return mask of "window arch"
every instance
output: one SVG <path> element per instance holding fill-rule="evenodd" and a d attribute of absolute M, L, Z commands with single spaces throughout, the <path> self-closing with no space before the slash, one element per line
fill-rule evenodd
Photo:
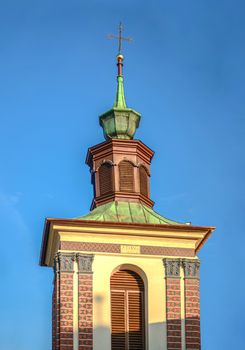
<path fill-rule="evenodd" d="M 126 160 L 124 160 L 119 163 L 119 179 L 120 183 L 119 185 L 120 191 L 127 192 L 134 192 L 134 167 L 132 163 Z"/>
<path fill-rule="evenodd" d="M 133 350 L 142 349 L 140 350 L 145 350 L 145 306 L 144 308 L 145 290 L 144 283 L 141 277 L 134 271 L 126 269 L 122 269 L 114 273 L 111 277 L 110 283 L 111 295 L 111 338 L 112 350 L 124 349 Z"/>
<path fill-rule="evenodd" d="M 99 177 L 99 183 L 100 195 L 103 195 L 113 191 L 113 167 L 110 163 L 106 162 L 100 166 L 100 167 L 98 171 Z"/>
<path fill-rule="evenodd" d="M 146 196 L 149 196 L 148 185 L 148 174 L 146 168 L 144 166 L 140 166 L 139 169 L 140 186 L 140 193 Z"/>

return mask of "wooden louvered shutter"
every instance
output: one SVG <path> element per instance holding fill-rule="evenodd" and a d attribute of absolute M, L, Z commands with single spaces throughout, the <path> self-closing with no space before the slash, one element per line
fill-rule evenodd
<path fill-rule="evenodd" d="M 113 290 L 115 291 L 111 291 L 111 307 L 112 329 L 112 338 L 111 336 L 112 344 L 112 349 L 125 350 L 126 346 L 126 335 L 125 328 L 126 330 L 125 308 L 125 291 L 117 291 Z"/>
<path fill-rule="evenodd" d="M 111 277 L 111 311 L 112 333 L 111 337 L 112 341 L 112 350 L 145 350 L 145 345 L 144 308 L 144 285 L 142 280 L 139 275 L 132 271 L 128 270 L 120 270 Z"/>
<path fill-rule="evenodd" d="M 146 169 L 142 166 L 139 167 L 140 183 L 140 193 L 146 196 L 149 196 L 148 191 L 148 175 Z"/>
<path fill-rule="evenodd" d="M 105 163 L 101 165 L 99 169 L 99 181 L 100 195 L 103 195 L 112 191 L 113 191 L 113 169 L 112 165 L 108 163 Z"/>
<path fill-rule="evenodd" d="M 121 161 L 119 164 L 119 173 L 120 187 L 120 191 L 129 192 L 134 192 L 134 166 L 128 161 Z"/>
<path fill-rule="evenodd" d="M 143 292 L 141 291 L 135 291 L 137 292 L 132 291 L 128 291 L 128 337 L 129 349 L 136 350 L 140 350 L 144 349 L 144 335 L 143 306 Z"/>

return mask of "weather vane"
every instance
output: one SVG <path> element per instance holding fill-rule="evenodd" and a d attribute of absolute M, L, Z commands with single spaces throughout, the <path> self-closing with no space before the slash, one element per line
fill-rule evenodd
<path fill-rule="evenodd" d="M 122 54 L 122 41 L 125 40 L 123 41 L 128 41 L 130 44 L 133 40 L 133 39 L 129 37 L 130 38 L 126 38 L 122 36 L 122 32 L 124 31 L 124 28 L 121 22 L 120 23 L 118 29 L 119 33 L 117 37 L 117 35 L 108 34 L 108 38 L 111 39 L 118 39 L 118 53 L 119 55 Z"/>

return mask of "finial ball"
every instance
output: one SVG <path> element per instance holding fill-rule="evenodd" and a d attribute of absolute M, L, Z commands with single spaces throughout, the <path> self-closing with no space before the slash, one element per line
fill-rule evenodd
<path fill-rule="evenodd" d="M 123 61 L 124 60 L 124 56 L 122 54 L 118 54 L 116 58 L 117 58 L 117 61 Z"/>

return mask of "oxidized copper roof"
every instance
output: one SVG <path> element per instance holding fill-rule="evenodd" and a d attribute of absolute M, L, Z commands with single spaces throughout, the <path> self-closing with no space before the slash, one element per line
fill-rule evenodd
<path fill-rule="evenodd" d="M 99 221 L 121 222 L 134 223 L 162 224 L 184 225 L 183 224 L 173 221 L 162 216 L 157 213 L 152 209 L 143 204 L 132 202 L 114 201 L 100 206 L 94 209 L 89 213 L 83 216 L 77 218 L 77 219 Z"/>

